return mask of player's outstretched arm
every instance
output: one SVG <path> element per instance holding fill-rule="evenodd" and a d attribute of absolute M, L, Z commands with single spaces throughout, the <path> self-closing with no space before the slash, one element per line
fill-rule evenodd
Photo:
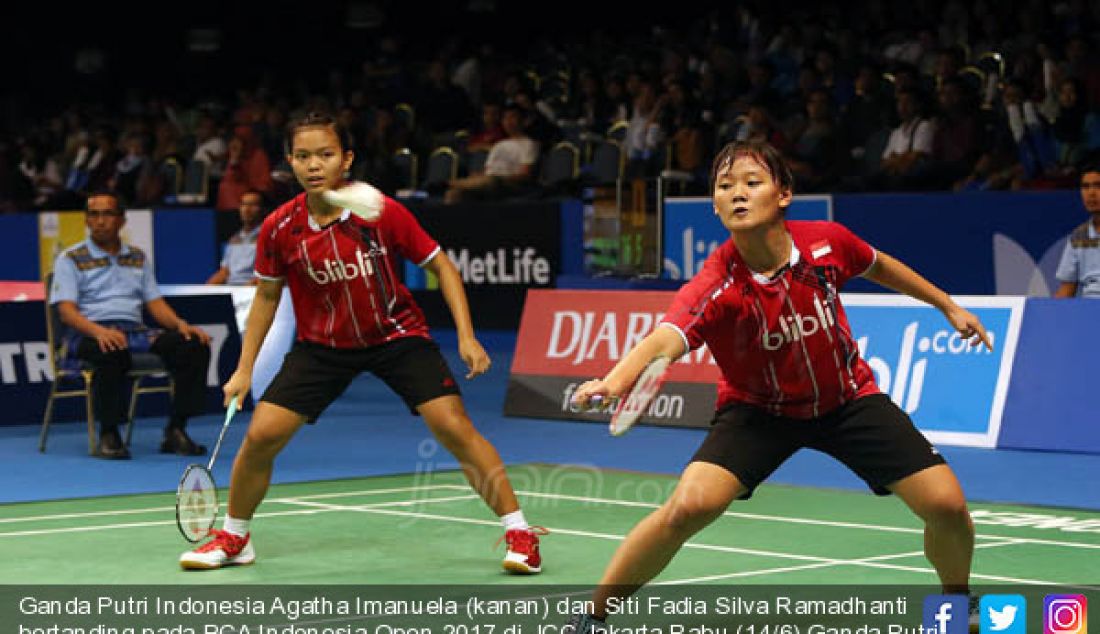
<path fill-rule="evenodd" d="M 606 400 L 620 396 L 631 387 L 649 362 L 659 356 L 666 356 L 673 362 L 686 352 L 683 339 L 678 332 L 668 327 L 658 327 L 641 341 L 622 358 L 604 378 L 591 380 L 584 383 L 573 393 L 572 402 L 582 409 L 588 408 L 592 398 L 598 396 Z"/>
<path fill-rule="evenodd" d="M 950 324 L 973 346 L 983 344 L 992 351 L 992 346 L 984 326 L 976 315 L 958 305 L 949 295 L 900 261 L 883 252 L 878 251 L 876 261 L 862 276 L 876 283 L 934 306 L 942 312 Z"/>
<path fill-rule="evenodd" d="M 460 273 L 444 251 L 440 250 L 424 267 L 438 277 L 441 291 L 450 311 L 455 324 L 459 347 L 459 353 L 468 369 L 466 378 L 470 379 L 488 371 L 491 365 L 491 359 L 475 337 L 467 299 Z"/>

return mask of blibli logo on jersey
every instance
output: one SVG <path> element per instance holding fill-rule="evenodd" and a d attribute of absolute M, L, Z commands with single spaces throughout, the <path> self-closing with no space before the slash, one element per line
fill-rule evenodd
<path fill-rule="evenodd" d="M 779 332 L 772 332 L 766 329 L 762 336 L 762 344 L 765 349 L 771 351 L 779 350 L 783 346 L 814 335 L 824 328 L 832 328 L 836 325 L 832 315 L 821 302 L 819 297 L 814 297 L 814 303 L 815 315 L 804 315 L 797 313 L 793 315 L 781 316 L 779 320 Z"/>
<path fill-rule="evenodd" d="M 325 285 L 337 281 L 354 279 L 363 276 L 374 275 L 374 266 L 371 261 L 370 257 L 357 248 L 354 261 L 348 262 L 326 259 L 322 262 L 320 270 L 316 269 L 307 261 L 306 266 L 307 273 L 314 282 L 320 285 Z"/>

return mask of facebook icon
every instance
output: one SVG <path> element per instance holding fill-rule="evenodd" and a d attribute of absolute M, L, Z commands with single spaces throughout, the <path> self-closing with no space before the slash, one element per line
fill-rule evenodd
<path fill-rule="evenodd" d="M 968 634 L 968 597 L 964 595 L 930 595 L 924 598 L 922 623 L 926 634 Z"/>

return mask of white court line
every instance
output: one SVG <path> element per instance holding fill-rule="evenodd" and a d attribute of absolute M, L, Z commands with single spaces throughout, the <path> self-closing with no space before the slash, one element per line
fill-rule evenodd
<path fill-rule="evenodd" d="M 77 527 L 69 527 L 53 529 L 42 529 L 22 531 L 0 532 L 0 538 L 8 537 L 87 532 L 125 528 L 133 528 L 172 525 L 176 524 L 175 520 L 156 521 Z M 461 500 L 478 499 L 476 494 L 471 493 L 466 495 L 437 498 L 426 498 L 422 500 L 406 500 L 376 503 L 372 505 L 363 505 L 368 508 L 395 506 L 411 506 L 420 504 Z M 344 507 L 334 506 L 329 509 L 317 508 L 258 513 L 253 517 L 264 518 L 282 516 L 308 515 L 337 510 L 344 510 Z M 306 502 L 292 498 L 278 498 L 270 501 L 291 504 L 306 504 Z"/>
<path fill-rule="evenodd" d="M 276 498 L 268 501 L 313 508 L 257 514 L 257 517 L 304 515 L 335 511 L 352 511 L 420 518 L 498 527 L 500 522 L 415 512 L 394 510 L 387 507 L 418 505 L 430 503 L 477 499 L 477 495 L 471 493 L 459 496 L 405 500 L 355 506 L 337 505 L 309 501 L 318 498 L 347 497 L 362 494 L 409 491 L 421 491 L 429 489 L 467 489 L 461 485 L 434 485 L 430 487 L 403 487 L 399 489 L 371 490 Z M 918 555 L 922 552 L 883 555 L 855 560 L 836 559 L 779 552 L 702 544 L 687 542 L 684 547 L 689 548 L 814 562 L 806 565 L 773 569 L 766 571 L 748 571 L 678 582 L 685 583 L 709 579 L 713 580 L 805 569 L 850 565 L 934 574 L 929 568 L 883 564 L 881 560 Z M 0 533 L 0 537 L 36 535 L 170 525 L 176 522 L 168 520 L 162 521 Z M 553 533 L 620 541 L 626 536 L 571 529 L 554 528 Z M 656 504 L 626 502 L 596 498 L 539 493 L 538 496 L 614 504 L 618 502 L 628 505 L 657 508 Z M 1041 585 L 1064 585 L 1057 582 L 977 574 L 971 577 L 995 581 Z M 1006 536 L 982 536 L 1004 540 L 997 543 L 977 546 L 986 547 L 1036 542 L 1030 539 Z M 783 521 L 788 518 L 775 518 L 768 516 L 758 516 L 762 519 Z M 881 528 L 858 524 L 851 527 L 872 529 Z M 1060 545 L 1083 546 L 1072 542 L 1056 543 Z M 532 492 L 520 491 L 525 496 Z M 814 520 L 801 520 L 810 523 Z"/>
<path fill-rule="evenodd" d="M 696 583 L 764 575 L 776 573 L 800 571 L 835 566 L 832 562 L 824 561 L 816 563 L 794 566 L 746 571 L 667 581 L 655 582 L 654 585 L 674 585 Z M 925 555 L 923 550 L 902 553 L 882 555 L 856 559 L 847 561 L 846 565 L 905 558 Z M 1011 539 L 1001 542 L 976 545 L 975 548 L 989 548 L 1012 544 Z M 933 569 L 924 568 L 921 571 L 935 574 Z"/>
<path fill-rule="evenodd" d="M 923 529 L 874 525 L 826 520 L 756 514 L 727 511 L 722 516 L 764 521 L 867 530 L 879 532 L 892 532 L 912 534 L 923 534 Z M 312 500 L 415 491 L 442 490 L 467 490 L 469 486 L 462 484 L 438 484 L 434 485 L 397 487 L 385 489 L 375 489 L 294 496 L 290 498 L 270 498 L 267 502 L 280 502 L 285 499 Z M 557 499 L 602 504 L 656 509 L 660 504 L 593 497 L 520 490 L 517 494 L 531 497 Z M 35 520 L 48 521 L 54 519 L 78 519 L 82 517 L 118 515 L 147 512 L 174 512 L 174 507 L 49 515 L 30 518 L 1 518 L 0 523 L 5 523 Z M 977 534 L 976 538 L 1010 540 L 1016 543 L 1100 550 L 1100 544 L 992 534 Z M 44 532 L 29 531 L 10 533 L 0 532 L 0 536 L 72 532 L 79 532 L 109 528 L 125 528 L 173 524 L 171 520 L 66 529 L 56 529 Z M 276 512 L 272 513 L 258 513 L 256 517 L 266 517 L 301 514 L 297 512 Z"/>
<path fill-rule="evenodd" d="M 878 532 L 892 532 L 923 535 L 923 529 L 887 526 L 783 516 L 775 516 L 726 511 L 721 516 L 775 522 L 867 530 Z M 516 491 L 517 495 L 613 505 L 657 509 L 660 504 L 619 500 L 606 498 L 526 491 Z M 1100 544 L 1064 541 L 1006 535 L 986 534 L 975 534 L 976 538 L 1010 540 L 1017 543 L 1073 547 L 1088 549 L 1100 549 Z"/>
<path fill-rule="evenodd" d="M 78 519 L 90 517 L 101 517 L 149 513 L 160 513 L 175 512 L 175 506 L 153 507 L 104 511 L 97 511 L 5 518 L 0 518 L 0 524 L 36 521 L 48 521 L 68 519 Z M 397 487 L 388 489 L 368 489 L 356 491 L 293 496 L 294 499 L 328 499 L 340 497 L 352 497 L 360 495 L 374 495 L 415 491 L 424 491 L 441 489 L 452 490 L 467 490 L 469 486 L 442 484 L 438 485 Z M 284 498 L 270 498 L 267 502 L 279 502 Z"/>
<path fill-rule="evenodd" d="M 828 566 L 851 565 L 901 571 L 935 574 L 934 570 L 925 567 L 905 566 L 882 563 L 873 560 L 884 556 L 852 560 L 793 554 L 789 553 L 696 543 L 688 541 L 683 548 L 790 559 L 820 563 L 823 567 Z M 320 503 L 301 501 L 303 505 L 329 510 L 344 510 L 377 514 L 419 518 L 470 524 L 499 526 L 499 522 L 495 521 L 474 519 L 373 507 L 328 505 Z M 1064 586 L 1065 584 L 1052 581 L 1010 577 L 972 573 L 971 577 L 985 580 L 1034 585 Z M 620 541 L 626 539 L 624 535 L 611 534 L 554 527 L 546 527 L 553 533 Z M 1008 545 L 1017 541 L 1013 538 L 1006 538 L 1006 541 L 989 546 Z"/>

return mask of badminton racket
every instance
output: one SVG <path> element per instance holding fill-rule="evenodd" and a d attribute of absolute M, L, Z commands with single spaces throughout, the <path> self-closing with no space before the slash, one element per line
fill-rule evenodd
<path fill-rule="evenodd" d="M 620 436 L 626 433 L 646 412 L 666 380 L 671 360 L 668 356 L 661 355 L 652 359 L 641 372 L 632 385 L 624 394 L 611 397 L 595 395 L 589 399 L 587 411 L 611 411 L 609 431 L 612 436 Z M 578 406 L 574 411 L 581 411 Z"/>
<path fill-rule="evenodd" d="M 216 521 L 219 504 L 216 485 L 212 474 L 212 470 L 226 431 L 238 408 L 238 398 L 234 395 L 227 409 L 223 425 L 207 465 L 194 463 L 187 466 L 178 484 L 176 499 L 176 513 L 177 525 L 184 538 L 191 542 L 197 542 L 206 537 Z"/>

